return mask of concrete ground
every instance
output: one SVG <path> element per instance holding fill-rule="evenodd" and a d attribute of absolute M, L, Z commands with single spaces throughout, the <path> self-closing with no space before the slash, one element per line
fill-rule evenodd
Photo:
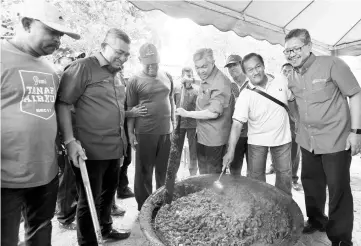
<path fill-rule="evenodd" d="M 132 233 L 128 239 L 119 242 L 109 243 L 105 244 L 108 245 L 135 246 L 148 245 L 146 239 L 143 235 L 140 229 L 139 223 L 137 219 L 138 214 L 136 202 L 134 198 L 124 199 L 125 200 L 116 199 L 116 203 L 127 210 L 127 211 L 124 217 L 113 217 L 114 224 L 114 228 L 125 229 L 131 229 Z M 361 246 L 361 161 L 360 156 L 355 156 L 353 160 L 351 168 L 351 183 L 354 200 L 354 214 L 355 218 L 353 236 L 354 246 Z M 76 235 L 76 231 L 72 231 L 60 229 L 56 219 L 54 217 L 53 223 L 52 246 L 70 246 L 77 245 Z M 330 241 L 327 238 L 326 234 L 318 232 L 313 234 L 310 236 L 303 236 L 301 241 L 303 241 L 296 246 L 322 246 L 331 245 Z M 293 199 L 297 202 L 305 217 L 305 211 L 304 196 L 303 192 L 300 192 L 293 190 Z M 186 178 L 189 174 L 186 165 L 182 164 L 178 174 L 179 179 Z M 129 187 L 133 187 L 134 169 L 134 163 L 132 163 L 129 168 L 128 174 L 131 183 Z M 267 175 L 267 182 L 274 185 L 275 179 L 275 174 Z M 23 240 L 24 236 L 23 226 L 21 224 L 20 239 Z M 242 172 L 245 173 L 245 167 Z"/>

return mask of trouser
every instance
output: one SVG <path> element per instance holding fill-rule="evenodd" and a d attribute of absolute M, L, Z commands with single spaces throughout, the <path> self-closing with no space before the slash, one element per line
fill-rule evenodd
<path fill-rule="evenodd" d="M 122 193 L 123 190 L 128 187 L 129 183 L 129 181 L 127 173 L 128 168 L 131 163 L 132 159 L 132 149 L 131 145 L 128 145 L 127 148 L 126 156 L 124 157 L 122 166 L 120 168 L 119 174 L 119 178 L 117 190 L 118 194 Z"/>
<path fill-rule="evenodd" d="M 262 146 L 249 144 L 248 147 L 249 174 L 249 177 L 262 181 L 266 182 L 266 178 L 265 173 L 268 150 L 269 148 L 275 165 L 276 181 L 275 186 L 289 195 L 292 195 L 291 190 L 291 169 L 290 165 L 291 155 L 291 142 L 283 145 L 270 147 L 266 146 Z"/>
<path fill-rule="evenodd" d="M 112 228 L 111 210 L 113 197 L 114 197 L 118 183 L 118 179 L 120 164 L 120 159 L 114 159 L 110 160 L 85 160 L 94 201 L 98 216 L 102 234 L 109 232 Z M 76 180 L 76 185 L 79 196 L 76 214 L 77 224 L 77 236 L 79 245 L 88 245 L 86 246 L 98 245 L 97 242 L 90 211 L 87 200 L 87 196 L 85 190 L 82 179 L 80 169 L 72 165 Z"/>
<path fill-rule="evenodd" d="M 57 175 L 50 183 L 41 186 L 29 188 L 1 188 L 1 246 L 18 246 L 18 239 L 21 213 L 23 213 L 25 224 L 25 243 L 29 246 L 50 246 L 51 244 L 52 225 L 51 220 L 54 215 L 59 182 L 58 181 Z"/>
<path fill-rule="evenodd" d="M 222 168 L 223 156 L 225 155 L 226 151 L 226 145 L 216 146 L 208 146 L 198 143 L 197 144 L 197 153 L 198 161 L 199 173 L 202 174 L 219 174 L 222 172 Z"/>
<path fill-rule="evenodd" d="M 297 173 L 298 173 L 299 166 L 300 162 L 300 146 L 296 143 L 295 139 L 292 139 L 291 156 L 291 161 L 292 177 L 292 181 L 295 183 L 297 183 L 299 178 Z"/>
<path fill-rule="evenodd" d="M 305 197 L 306 210 L 309 222 L 316 226 L 326 226 L 326 231 L 329 239 L 334 243 L 344 242 L 351 245 L 354 215 L 353 217 L 353 199 L 350 184 L 350 167 L 352 158 L 350 151 L 343 151 L 327 154 L 314 154 L 301 147 L 302 157 L 302 167 L 301 180 L 303 185 Z M 326 197 L 326 186 L 328 186 L 329 196 L 329 215 L 328 220 L 324 212 Z"/>
<path fill-rule="evenodd" d="M 197 145 L 196 138 L 196 129 L 194 128 L 180 128 L 179 133 L 179 139 L 180 141 L 179 150 L 181 154 L 184 146 L 185 135 L 187 135 L 188 142 L 189 148 L 189 154 L 190 160 L 189 167 L 188 167 L 190 175 L 192 176 L 196 175 L 198 170 L 197 161 L 197 148 L 196 143 Z"/>
<path fill-rule="evenodd" d="M 60 155 L 58 159 L 59 166 L 61 170 L 59 180 L 59 188 L 57 200 L 57 205 L 58 209 L 57 218 L 60 223 L 65 224 L 70 224 L 75 220 L 77 204 L 78 196 L 75 180 L 75 176 L 70 163 L 66 155 Z"/>
<path fill-rule="evenodd" d="M 240 137 L 236 145 L 233 161 L 230 164 L 230 171 L 231 175 L 238 176 L 238 178 L 241 174 L 241 172 L 243 165 L 244 157 L 246 157 L 247 165 L 248 167 L 248 157 L 247 153 L 248 145 L 247 146 L 248 137 Z"/>
<path fill-rule="evenodd" d="M 165 180 L 170 149 L 171 143 L 170 138 L 170 134 L 159 135 L 157 134 L 136 134 L 137 141 L 138 143 L 136 149 L 136 159 L 134 189 L 135 197 L 138 204 L 138 210 L 140 210 L 145 201 L 152 193 L 152 184 L 153 172 L 155 169 L 155 173 L 156 187 L 157 189 L 165 184 Z"/>
<path fill-rule="evenodd" d="M 292 139 L 291 156 L 291 161 L 292 177 L 292 181 L 295 183 L 297 183 L 299 178 L 297 173 L 298 173 L 299 166 L 300 162 L 300 148 L 298 144 L 296 143 L 295 138 Z M 274 168 L 273 159 L 272 161 L 271 168 L 275 169 Z"/>

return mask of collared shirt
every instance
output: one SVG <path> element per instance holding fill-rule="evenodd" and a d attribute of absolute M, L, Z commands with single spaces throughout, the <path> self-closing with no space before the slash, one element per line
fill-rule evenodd
<path fill-rule="evenodd" d="M 208 146 L 221 146 L 227 143 L 230 131 L 232 120 L 231 121 L 232 112 L 232 108 L 230 104 L 231 94 L 231 82 L 228 77 L 223 74 L 217 67 L 214 67 L 213 71 L 207 79 L 201 82 L 199 92 L 196 103 L 196 111 L 208 110 L 219 115 L 216 119 L 201 120 L 197 120 L 197 138 L 199 143 Z"/>
<path fill-rule="evenodd" d="M 289 79 L 289 87 L 295 96 L 299 111 L 300 123 L 296 140 L 302 147 L 317 154 L 321 154 L 338 152 L 344 150 L 346 146 L 346 141 L 351 129 L 351 120 L 347 97 L 354 95 L 361 90 L 359 85 L 355 77 L 346 63 L 339 58 L 328 56 L 316 56 L 311 54 L 302 67 L 292 73 Z"/>
<path fill-rule="evenodd" d="M 96 53 L 94 56 L 78 60 L 71 64 L 64 73 L 61 79 L 61 84 L 59 90 L 59 100 L 70 105 L 73 104 L 76 110 L 76 134 L 86 152 L 86 154 L 89 160 L 98 160 L 117 159 L 122 157 L 126 146 L 126 140 L 123 126 L 125 115 L 124 107 L 125 97 L 125 88 L 115 74 L 110 72 L 108 68 L 108 62 L 101 53 Z"/>
<path fill-rule="evenodd" d="M 233 115 L 233 119 L 242 122 L 248 122 L 248 143 L 250 144 L 264 146 L 279 146 L 291 142 L 291 135 L 288 112 L 283 107 L 273 102 L 269 99 L 250 89 L 246 89 L 241 92 L 236 104 L 235 111 Z M 286 77 L 278 76 L 273 79 L 268 76 L 268 81 L 265 89 L 258 86 L 256 88 L 263 91 L 287 105 L 289 100 L 293 100 L 294 99 L 290 90 L 288 90 Z M 248 83 L 251 89 L 256 87 L 252 83 Z"/>
<path fill-rule="evenodd" d="M 176 107 L 181 107 L 188 111 L 195 111 L 196 107 L 196 101 L 198 94 L 199 87 L 196 85 L 191 85 L 191 88 L 187 88 L 183 91 L 185 91 L 184 96 L 184 100 L 182 105 L 180 105 L 182 91 L 184 87 L 183 85 L 179 86 L 176 86 L 174 92 L 174 99 Z M 180 128 L 196 128 L 197 124 L 196 119 L 184 117 L 181 117 L 181 123 Z"/>
<path fill-rule="evenodd" d="M 147 108 L 147 115 L 142 117 L 135 118 L 135 134 L 157 134 L 161 135 L 165 134 L 169 134 L 173 131 L 171 120 L 171 100 L 174 101 L 173 99 L 172 82 L 169 75 L 162 71 L 159 71 L 156 77 L 149 76 L 141 71 L 129 79 L 127 86 L 127 107 L 133 107 L 140 104 Z"/>

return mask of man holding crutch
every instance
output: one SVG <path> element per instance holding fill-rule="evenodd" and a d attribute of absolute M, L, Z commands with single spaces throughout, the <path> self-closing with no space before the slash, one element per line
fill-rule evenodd
<path fill-rule="evenodd" d="M 89 206 L 79 166 L 78 158 L 85 159 L 91 188 L 100 223 L 101 233 L 105 240 L 121 240 L 129 237 L 130 232 L 121 232 L 112 228 L 111 210 L 112 202 L 117 186 L 119 169 L 126 145 L 125 133 L 123 128 L 125 115 L 124 107 L 125 95 L 125 89 L 116 75 L 129 58 L 130 40 L 127 34 L 120 30 L 113 28 L 108 31 L 101 47 L 101 51 L 87 58 L 75 61 L 63 74 L 59 91 L 57 106 L 60 127 L 76 178 L 76 183 L 79 195 L 77 211 L 77 233 L 79 245 L 98 245 L 92 222 Z M 76 140 L 72 129 L 70 108 L 73 104 L 76 111 L 76 124 L 75 129 L 78 139 Z"/>

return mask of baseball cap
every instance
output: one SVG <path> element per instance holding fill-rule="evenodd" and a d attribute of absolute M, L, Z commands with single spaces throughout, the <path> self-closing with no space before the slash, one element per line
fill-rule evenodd
<path fill-rule="evenodd" d="M 226 67 L 231 64 L 237 63 L 242 61 L 242 60 L 241 56 L 237 55 L 231 55 L 227 58 L 226 63 L 227 64 L 223 67 Z"/>
<path fill-rule="evenodd" d="M 27 17 L 41 21 L 44 24 L 55 30 L 65 34 L 76 40 L 80 39 L 80 35 L 73 32 L 70 28 L 66 27 L 63 17 L 60 12 L 55 6 L 48 3 L 42 0 L 38 1 L 28 1 L 24 3 L 22 13 L 19 14 L 23 17 Z"/>
<path fill-rule="evenodd" d="M 139 57 L 142 64 L 146 64 L 146 65 L 150 64 L 159 63 L 160 62 L 159 55 L 157 49 L 153 44 L 149 43 L 146 43 L 141 46 L 139 51 L 140 57 Z"/>

